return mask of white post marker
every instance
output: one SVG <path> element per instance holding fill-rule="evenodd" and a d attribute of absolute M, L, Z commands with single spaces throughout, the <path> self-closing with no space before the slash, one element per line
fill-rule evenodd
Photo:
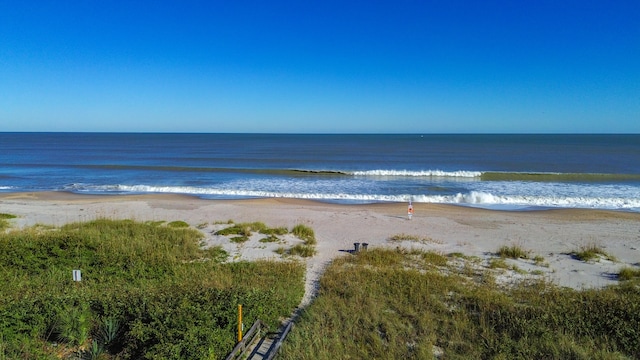
<path fill-rule="evenodd" d="M 413 206 L 411 200 L 409 201 L 408 210 L 408 219 L 411 220 L 414 212 Z"/>
<path fill-rule="evenodd" d="M 81 271 L 79 270 L 73 270 L 73 281 L 80 282 L 81 280 Z"/>

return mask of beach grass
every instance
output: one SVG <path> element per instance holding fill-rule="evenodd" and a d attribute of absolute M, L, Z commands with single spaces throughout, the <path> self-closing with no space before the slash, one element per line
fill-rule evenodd
<path fill-rule="evenodd" d="M 242 223 L 235 223 L 231 220 L 226 221 L 228 222 L 221 223 L 225 225 L 231 225 L 221 230 L 215 232 L 216 235 L 221 235 L 225 236 L 230 235 L 239 235 L 244 236 L 248 238 L 255 232 L 266 235 L 276 236 L 281 235 L 285 235 L 289 233 L 289 230 L 285 227 L 279 227 L 271 228 L 262 222 Z"/>
<path fill-rule="evenodd" d="M 571 253 L 573 256 L 579 260 L 587 262 L 592 261 L 597 261 L 602 258 L 611 261 L 616 261 L 615 257 L 608 254 L 603 248 L 596 244 L 591 244 L 580 247 L 580 249 Z"/>
<path fill-rule="evenodd" d="M 173 221 L 168 223 L 167 226 L 174 228 L 185 228 L 189 227 L 189 224 L 187 222 L 180 220 L 176 220 L 178 221 Z"/>
<path fill-rule="evenodd" d="M 408 241 L 422 243 L 424 244 L 431 243 L 439 244 L 440 242 L 428 237 L 421 236 L 403 233 L 399 233 L 401 234 L 396 234 L 389 237 L 389 240 L 393 242 L 397 242 Z"/>
<path fill-rule="evenodd" d="M 503 258 L 520 259 L 528 259 L 530 252 L 525 250 L 521 247 L 516 245 L 509 246 L 505 245 L 501 246 L 497 252 L 497 255 Z"/>
<path fill-rule="evenodd" d="M 640 268 L 634 267 L 636 268 L 628 267 L 630 266 L 625 266 L 619 271 L 618 275 L 618 279 L 623 281 L 636 280 L 640 280 Z"/>
<path fill-rule="evenodd" d="M 394 241 L 410 241 L 421 242 L 422 238 L 418 236 L 402 233 L 400 234 L 396 234 L 389 237 L 389 240 Z"/>
<path fill-rule="evenodd" d="M 635 286 L 618 286 L 595 290 L 580 291 L 556 286 L 541 280 L 527 280 L 511 286 L 499 285 L 490 271 L 480 276 L 468 277 L 464 269 L 447 265 L 448 271 L 442 270 L 443 254 L 426 255 L 417 250 L 378 248 L 352 256 L 335 259 L 321 279 L 318 296 L 302 314 L 281 349 L 281 359 L 332 359 L 355 358 L 416 359 L 508 359 L 512 358 L 533 359 L 619 359 L 636 358 L 640 347 L 640 289 Z M 443 256 L 453 264 L 462 258 Z"/>
<path fill-rule="evenodd" d="M 15 215 L 6 213 L 0 213 L 0 231 L 3 231 L 10 227 L 10 222 L 7 220 L 15 219 L 16 217 Z"/>
<path fill-rule="evenodd" d="M 288 250 L 289 255 L 294 255 L 302 257 L 311 257 L 315 255 L 316 254 L 316 250 L 314 246 L 310 245 L 302 244 L 296 244 Z"/>
<path fill-rule="evenodd" d="M 281 239 L 274 235 L 270 235 L 268 236 L 263 238 L 259 240 L 259 242 L 264 243 L 268 243 L 279 242 Z"/>
<path fill-rule="evenodd" d="M 273 236 L 280 235 L 285 235 L 289 233 L 289 231 L 287 227 L 278 227 L 272 228 L 266 227 L 261 230 L 260 229 L 260 233 L 267 235 L 275 235 Z"/>
<path fill-rule="evenodd" d="M 31 228 L 0 234 L 0 283 L 4 285 L 0 297 L 0 358 L 69 358 L 136 359 L 144 358 L 185 359 L 223 358 L 236 344 L 237 306 L 242 303 L 244 323 L 249 326 L 258 318 L 266 323 L 271 331 L 277 330 L 282 318 L 288 317 L 300 302 L 304 291 L 304 266 L 296 262 L 285 261 L 225 262 L 227 255 L 220 247 L 200 248 L 202 233 L 196 229 L 130 221 L 99 219 L 91 222 L 70 224 L 57 228 Z M 73 281 L 72 270 L 81 270 L 81 281 Z"/>
<path fill-rule="evenodd" d="M 165 223 L 167 222 L 163 220 L 159 220 L 157 221 L 146 221 L 145 224 L 153 226 L 160 226 Z"/>
<path fill-rule="evenodd" d="M 300 239 L 304 241 L 306 245 L 312 246 L 318 244 L 315 237 L 315 233 L 313 229 L 303 224 L 297 224 L 292 228 L 291 233 Z"/>
<path fill-rule="evenodd" d="M 502 258 L 496 258 L 490 259 L 489 264 L 489 268 L 492 269 L 508 269 L 511 267 L 507 263 L 504 258 L 500 257 Z"/>
<path fill-rule="evenodd" d="M 229 236 L 229 241 L 239 244 L 249 241 L 253 233 L 257 232 L 265 236 L 257 240 L 262 243 L 273 243 L 283 241 L 280 236 L 291 234 L 304 242 L 301 244 L 297 244 L 289 248 L 279 247 L 273 251 L 280 255 L 291 255 L 305 258 L 314 256 L 317 252 L 316 248 L 317 242 L 314 230 L 303 224 L 297 224 L 290 230 L 286 227 L 274 227 L 272 228 L 261 222 L 245 223 L 241 223 L 235 224 L 231 219 L 228 223 L 229 226 L 215 232 L 215 235 L 225 236 Z"/>

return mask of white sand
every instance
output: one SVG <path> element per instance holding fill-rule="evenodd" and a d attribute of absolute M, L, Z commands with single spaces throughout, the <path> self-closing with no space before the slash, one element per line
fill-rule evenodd
<path fill-rule="evenodd" d="M 214 231 L 224 226 L 216 223 L 232 220 L 237 223 L 260 221 L 271 227 L 285 226 L 290 229 L 297 224 L 304 224 L 314 229 L 318 243 L 316 256 L 300 260 L 306 263 L 307 269 L 305 305 L 314 294 L 317 282 L 325 266 L 336 256 L 349 256 L 356 242 L 369 244 L 369 248 L 402 246 L 435 250 L 445 254 L 457 252 L 487 260 L 503 245 L 516 245 L 544 258 L 544 264 L 535 264 L 527 260 L 508 260 L 520 269 L 537 274 L 559 285 L 578 289 L 605 286 L 617 283 L 615 275 L 623 266 L 640 266 L 640 213 L 572 209 L 519 212 L 494 211 L 445 205 L 414 204 L 415 213 L 412 220 L 406 219 L 407 204 L 339 205 L 308 201 L 285 199 L 238 200 L 232 201 L 208 200 L 176 195 L 115 196 L 91 196 L 44 192 L 40 193 L 13 193 L 0 195 L 0 212 L 18 215 L 17 219 L 11 220 L 14 228 L 22 228 L 38 224 L 59 226 L 71 222 L 92 220 L 96 218 L 170 221 L 182 220 L 202 230 L 209 244 L 223 246 L 230 254 L 230 260 L 277 259 L 282 258 L 272 250 L 284 244 L 272 243 L 261 243 L 255 238 L 243 244 L 230 243 L 228 238 L 214 235 Z M 589 245 L 598 245 L 617 260 L 586 263 L 573 258 L 569 253 Z M 424 242 L 393 242 L 388 239 L 396 234 L 406 234 L 431 240 Z M 287 247 L 298 241 L 292 237 L 286 237 Z M 512 272 L 505 275 L 505 280 L 521 276 Z"/>

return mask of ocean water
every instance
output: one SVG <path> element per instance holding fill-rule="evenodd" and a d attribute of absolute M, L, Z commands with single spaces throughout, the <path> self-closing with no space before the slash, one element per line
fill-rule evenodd
<path fill-rule="evenodd" d="M 512 210 L 543 208 L 589 208 L 640 211 L 640 135 L 330 135 L 111 133 L 0 133 L 0 192 L 61 191 L 88 194 L 120 194 L 175 193 L 214 199 L 277 197 L 310 199 L 346 203 L 404 202 L 444 203 Z"/>

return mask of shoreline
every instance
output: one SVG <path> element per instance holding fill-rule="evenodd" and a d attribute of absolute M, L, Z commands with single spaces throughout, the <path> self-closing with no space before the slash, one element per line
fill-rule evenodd
<path fill-rule="evenodd" d="M 356 243 L 366 243 L 371 247 L 401 247 L 436 251 L 444 254 L 459 253 L 487 262 L 503 246 L 517 246 L 543 259 L 543 266 L 528 260 L 506 260 L 511 264 L 529 273 L 533 272 L 555 284 L 576 289 L 597 288 L 619 283 L 614 276 L 622 267 L 640 267 L 640 213 L 609 210 L 575 209 L 556 209 L 517 211 L 495 210 L 446 204 L 414 203 L 413 220 L 407 220 L 406 203 L 336 204 L 302 199 L 274 198 L 223 200 L 213 200 L 177 194 L 111 195 L 88 195 L 63 192 L 26 192 L 22 193 L 0 193 L 0 212 L 19 216 L 10 221 L 14 229 L 26 228 L 38 224 L 56 226 L 101 218 L 143 221 L 170 221 L 181 220 L 201 229 L 208 245 L 222 245 L 233 261 L 280 258 L 272 249 L 262 243 L 230 244 L 220 237 L 213 235 L 214 224 L 231 220 L 237 223 L 261 221 L 271 227 L 285 226 L 290 229 L 297 224 L 307 225 L 314 230 L 317 240 L 317 255 L 302 260 L 307 267 L 305 304 L 313 296 L 319 279 L 326 265 L 335 257 L 348 256 Z M 591 263 L 576 260 L 570 253 L 595 244 L 617 260 L 613 261 L 604 259 Z M 391 236 L 401 234 L 417 237 L 426 241 L 390 241 Z M 514 278 L 523 277 L 516 273 L 504 275 Z"/>
<path fill-rule="evenodd" d="M 386 201 L 373 201 L 369 202 L 314 199 L 308 199 L 285 197 L 249 197 L 227 198 L 207 198 L 196 194 L 176 193 L 137 193 L 115 194 L 106 193 L 98 194 L 86 194 L 63 190 L 56 191 L 52 190 L 45 190 L 41 191 L 0 192 L 0 201 L 4 199 L 10 200 L 17 199 L 50 200 L 85 201 L 101 199 L 105 201 L 114 201 L 140 199 L 191 199 L 210 202 L 227 202 L 266 201 L 273 200 L 288 203 L 294 203 L 298 202 L 323 204 L 329 206 L 365 206 L 405 204 L 408 202 Z M 521 212 L 558 211 L 580 211 L 640 214 L 640 210 L 636 210 L 623 208 L 619 209 L 576 207 L 560 207 L 517 205 L 483 205 L 469 204 L 418 202 L 413 201 L 414 206 L 420 204 L 430 206 L 438 206 L 477 210 L 483 210 L 499 212 Z"/>

